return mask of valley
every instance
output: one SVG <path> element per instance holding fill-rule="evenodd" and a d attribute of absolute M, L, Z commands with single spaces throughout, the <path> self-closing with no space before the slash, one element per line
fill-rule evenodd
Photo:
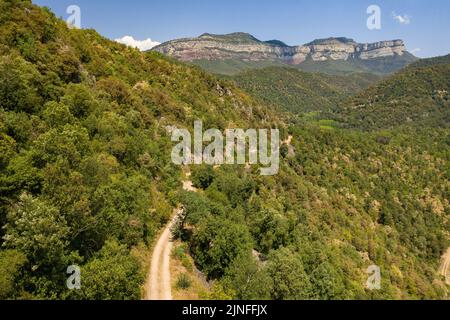
<path fill-rule="evenodd" d="M 222 35 L 204 34 L 200 37 L 169 41 L 145 52 L 108 39 L 92 29 L 72 29 L 48 8 L 23 0 L 0 0 L 0 300 L 168 300 L 180 298 L 215 300 L 448 300 L 448 263 L 450 198 L 449 159 L 449 117 L 450 65 L 449 56 L 417 60 L 400 39 L 363 44 L 344 37 L 320 39 L 300 46 L 290 46 L 278 40 L 262 41 L 244 32 Z M 279 131 L 279 170 L 274 175 L 260 175 L 261 165 L 249 162 L 217 165 L 175 163 L 171 157 L 175 144 L 168 129 L 181 128 L 188 136 L 196 133 L 194 123 L 199 122 L 222 133 L 239 127 Z M 378 291 L 366 288 L 368 266 L 377 266 L 381 269 L 382 285 Z M 78 291 L 66 287 L 68 265 L 80 267 L 81 285 Z"/>

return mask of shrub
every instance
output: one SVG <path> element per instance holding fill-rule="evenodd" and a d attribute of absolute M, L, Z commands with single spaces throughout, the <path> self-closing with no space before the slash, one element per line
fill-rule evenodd
<path fill-rule="evenodd" d="M 176 285 L 177 287 L 177 288 L 185 290 L 191 287 L 191 281 L 187 275 L 186 274 L 182 274 L 178 277 Z"/>

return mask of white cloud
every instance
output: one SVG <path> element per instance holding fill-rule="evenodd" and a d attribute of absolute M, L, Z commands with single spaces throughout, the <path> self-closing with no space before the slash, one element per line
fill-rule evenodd
<path fill-rule="evenodd" d="M 421 51 L 421 48 L 416 48 L 410 51 L 412 54 L 413 54 L 417 53 Z"/>
<path fill-rule="evenodd" d="M 153 41 L 149 38 L 145 40 L 137 40 L 135 39 L 131 36 L 125 36 L 119 39 L 115 39 L 115 41 L 126 45 L 132 47 L 137 48 L 142 51 L 146 51 L 160 44 L 159 42 Z"/>
<path fill-rule="evenodd" d="M 392 15 L 394 19 L 395 20 L 401 24 L 407 25 L 411 23 L 411 18 L 410 16 L 406 14 L 402 15 L 398 15 L 394 12 L 393 11 Z"/>

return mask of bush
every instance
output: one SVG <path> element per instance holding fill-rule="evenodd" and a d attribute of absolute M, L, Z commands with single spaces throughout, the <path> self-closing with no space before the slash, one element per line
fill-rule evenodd
<path fill-rule="evenodd" d="M 82 278 L 81 291 L 73 293 L 77 299 L 88 300 L 117 300 L 132 299 L 137 300 L 141 298 L 140 286 L 144 278 L 137 260 L 124 245 L 120 245 L 116 240 L 106 242 L 102 249 L 81 270 Z"/>
<path fill-rule="evenodd" d="M 214 169 L 210 166 L 202 165 L 204 166 L 196 167 L 193 171 L 192 176 L 193 186 L 197 188 L 200 188 L 204 190 L 208 188 L 212 183 L 214 180 L 215 176 Z"/>
<path fill-rule="evenodd" d="M 27 262 L 25 255 L 19 251 L 15 250 L 7 250 L 3 251 L 0 251 L 0 299 L 10 299 L 14 294 L 17 284 L 16 278 L 20 275 L 20 270 L 23 265 Z"/>
<path fill-rule="evenodd" d="M 178 246 L 173 250 L 172 255 L 175 259 L 182 260 L 185 254 L 185 248 L 182 246 Z"/>
<path fill-rule="evenodd" d="M 191 271 L 193 270 L 193 266 L 191 262 L 186 253 L 186 248 L 183 246 L 179 246 L 175 248 L 172 253 L 172 257 L 180 261 L 183 267 L 187 269 L 185 270 Z"/>
<path fill-rule="evenodd" d="M 178 277 L 176 285 L 178 289 L 179 289 L 185 290 L 191 287 L 191 281 L 187 275 L 186 274 L 182 274 Z"/>

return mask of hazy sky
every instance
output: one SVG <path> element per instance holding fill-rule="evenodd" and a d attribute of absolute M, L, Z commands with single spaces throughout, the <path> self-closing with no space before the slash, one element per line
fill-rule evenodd
<path fill-rule="evenodd" d="M 67 18 L 66 8 L 70 5 L 78 5 L 81 10 L 81 23 L 83 28 L 93 28 L 106 37 L 114 39 L 130 36 L 137 40 L 144 40 L 150 38 L 154 41 L 162 42 L 182 37 L 194 37 L 206 32 L 221 34 L 239 31 L 250 33 L 262 40 L 279 39 L 291 45 L 303 44 L 318 38 L 324 38 L 332 36 L 343 36 L 352 38 L 359 42 L 373 42 L 382 40 L 399 39 L 405 40 L 408 49 L 418 56 L 423 57 L 442 55 L 450 53 L 450 1 L 446 0 L 317 0 L 313 1 L 291 0 L 158 0 L 35 0 L 34 3 L 50 7 L 60 17 Z M 370 5 L 378 5 L 381 10 L 381 30 L 368 30 L 366 22 L 369 16 L 366 11 Z"/>

